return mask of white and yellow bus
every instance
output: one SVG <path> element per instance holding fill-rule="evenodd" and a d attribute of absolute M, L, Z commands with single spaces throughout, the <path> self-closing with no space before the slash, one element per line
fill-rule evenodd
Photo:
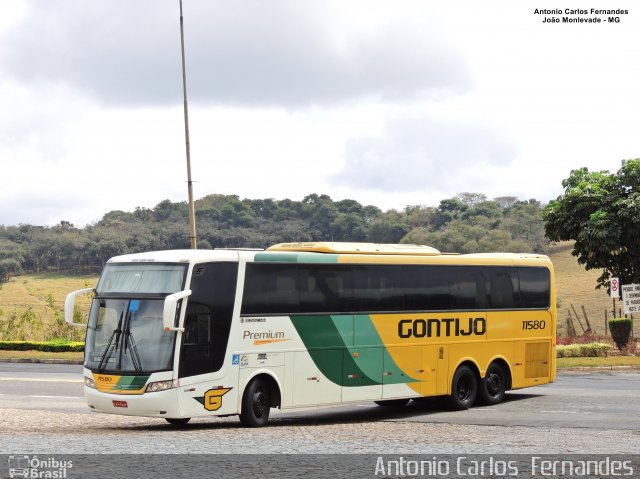
<path fill-rule="evenodd" d="M 527 254 L 493 254 L 447 255 L 427 246 L 342 243 L 291 243 L 272 246 L 266 250 L 189 250 L 150 252 L 114 257 L 107 262 L 96 287 L 88 320 L 84 362 L 85 395 L 88 406 L 97 412 L 164 418 L 172 424 L 185 424 L 191 417 L 239 415 L 243 425 L 260 427 L 267 422 L 271 407 L 281 409 L 369 401 L 385 406 L 402 406 L 411 399 L 447 395 L 453 409 L 467 409 L 475 403 L 494 404 L 502 400 L 506 391 L 555 381 L 556 302 L 552 264 L 546 256 Z M 75 297 L 88 289 L 69 294 L 65 304 L 66 321 L 73 323 Z"/>

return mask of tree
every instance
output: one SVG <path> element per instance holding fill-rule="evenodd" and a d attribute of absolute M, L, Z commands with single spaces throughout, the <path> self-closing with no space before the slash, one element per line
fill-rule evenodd
<path fill-rule="evenodd" d="M 610 277 L 619 277 L 622 284 L 640 282 L 640 200 L 640 159 L 622 161 L 622 168 L 614 175 L 608 171 L 590 172 L 586 167 L 571 171 L 570 177 L 561 182 L 566 191 L 544 209 L 545 233 L 551 241 L 575 241 L 572 253 L 587 270 L 596 269 L 604 269 L 597 281 L 597 288 L 604 287 L 609 288 Z"/>
<path fill-rule="evenodd" d="M 467 204 L 456 198 L 449 198 L 441 201 L 437 209 L 435 222 L 437 227 L 439 228 L 443 227 L 455 219 L 459 218 L 461 214 L 465 212 L 469 208 Z"/>
<path fill-rule="evenodd" d="M 487 201 L 487 197 L 484 193 L 468 192 L 463 192 L 458 194 L 457 194 L 455 198 L 462 202 L 468 207 L 474 207 L 480 203 Z"/>
<path fill-rule="evenodd" d="M 394 210 L 389 210 L 373 221 L 369 227 L 368 234 L 369 241 L 377 243 L 397 243 L 409 232 L 409 228 L 406 222 L 406 216 L 403 214 Z"/>

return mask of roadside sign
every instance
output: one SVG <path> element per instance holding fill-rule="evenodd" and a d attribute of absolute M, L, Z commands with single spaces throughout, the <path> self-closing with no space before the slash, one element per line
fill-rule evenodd
<path fill-rule="evenodd" d="M 620 296 L 620 287 L 619 278 L 615 277 L 610 279 L 610 297 L 613 298 L 619 298 Z"/>
<path fill-rule="evenodd" d="M 624 312 L 625 314 L 636 313 L 640 312 L 640 284 L 631 284 L 627 285 L 622 285 L 622 299 Z"/>

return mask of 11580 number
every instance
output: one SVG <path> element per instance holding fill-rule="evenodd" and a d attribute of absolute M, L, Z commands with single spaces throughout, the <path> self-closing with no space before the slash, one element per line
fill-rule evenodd
<path fill-rule="evenodd" d="M 546 321 L 542 320 L 530 320 L 528 321 L 522 321 L 522 329 L 525 330 L 536 330 L 545 329 L 546 325 Z"/>

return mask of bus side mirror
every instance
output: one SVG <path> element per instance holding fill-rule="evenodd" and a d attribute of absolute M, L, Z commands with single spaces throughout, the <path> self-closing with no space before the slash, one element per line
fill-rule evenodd
<path fill-rule="evenodd" d="M 75 323 L 74 321 L 75 299 L 78 295 L 93 291 L 93 288 L 83 288 L 85 289 L 78 290 L 68 294 L 66 297 L 64 307 L 64 312 L 65 322 L 73 326 L 80 327 L 86 327 L 86 324 L 79 323 Z"/>
<path fill-rule="evenodd" d="M 167 296 L 164 301 L 163 316 L 163 326 L 165 331 L 184 331 L 184 328 L 176 327 L 175 324 L 176 313 L 179 301 L 191 295 L 192 291 L 190 290 L 185 290 Z"/>

